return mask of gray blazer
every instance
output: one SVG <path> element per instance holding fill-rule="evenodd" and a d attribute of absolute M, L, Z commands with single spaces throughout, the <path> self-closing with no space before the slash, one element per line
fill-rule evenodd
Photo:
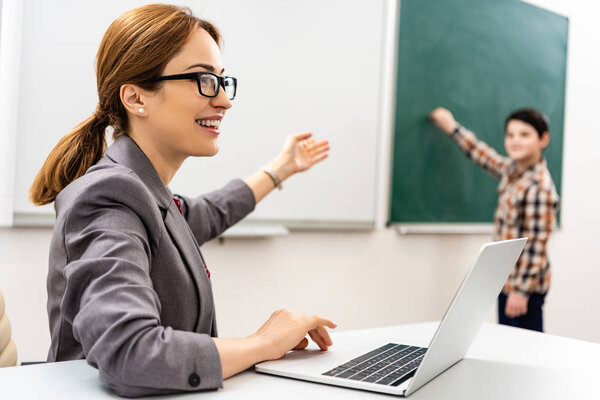
<path fill-rule="evenodd" d="M 172 193 L 164 184 L 146 156 L 131 138 L 122 135 L 107 149 L 106 155 L 83 176 L 73 182 L 60 192 L 54 204 L 57 216 L 51 243 L 47 285 L 51 344 L 47 361 L 56 361 L 86 358 L 88 363 L 99 370 L 100 379 L 120 395 L 133 396 L 222 388 L 222 373 L 219 355 L 212 339 L 217 333 L 212 290 L 199 245 L 219 235 L 254 209 L 255 199 L 251 189 L 240 180 L 234 180 L 220 190 L 194 199 L 182 196 L 183 217 L 172 199 Z"/>

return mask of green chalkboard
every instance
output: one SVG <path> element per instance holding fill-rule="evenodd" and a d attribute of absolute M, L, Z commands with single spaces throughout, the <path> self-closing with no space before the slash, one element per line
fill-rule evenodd
<path fill-rule="evenodd" d="M 427 118 L 428 113 L 439 105 L 450 109 L 458 121 L 504 155 L 504 120 L 514 109 L 533 106 L 545 113 L 550 120 L 551 142 L 545 153 L 551 175 L 560 195 L 561 187 L 568 20 L 564 17 L 517 0 L 400 0 L 395 124 L 391 192 L 390 223 L 456 223 L 491 222 L 497 202 L 497 181 L 470 161 L 449 137 L 435 127 Z"/>

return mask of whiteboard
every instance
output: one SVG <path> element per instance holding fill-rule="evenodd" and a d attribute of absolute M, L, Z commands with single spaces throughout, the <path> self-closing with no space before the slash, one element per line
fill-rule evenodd
<path fill-rule="evenodd" d="M 252 220 L 315 225 L 372 226 L 375 218 L 378 139 L 380 130 L 384 0 L 325 1 L 311 0 L 205 0 L 173 3 L 189 6 L 197 16 L 215 22 L 224 38 L 223 57 L 227 74 L 238 78 L 238 94 L 221 127 L 219 154 L 211 158 L 189 158 L 183 165 L 169 186 L 173 192 L 193 196 L 219 188 L 233 178 L 248 176 L 277 155 L 289 133 L 312 130 L 316 138 L 328 138 L 332 148 L 328 159 L 307 172 L 294 176 L 284 183 L 284 190 L 269 195 L 248 218 Z M 61 137 L 92 113 L 98 103 L 94 67 L 95 55 L 102 37 L 109 24 L 123 12 L 149 2 L 126 0 L 113 1 L 41 0 L 25 0 L 23 14 L 22 56 L 20 80 L 13 212 L 17 216 L 47 216 L 53 213 L 52 206 L 36 207 L 26 199 L 29 187 L 49 152 Z"/>

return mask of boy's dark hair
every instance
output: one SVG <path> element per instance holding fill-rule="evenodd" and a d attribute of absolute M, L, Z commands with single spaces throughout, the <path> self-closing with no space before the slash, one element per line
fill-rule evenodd
<path fill-rule="evenodd" d="M 541 112 L 535 109 L 531 108 L 523 108 L 525 109 L 520 109 L 513 112 L 506 118 L 505 123 L 505 130 L 510 120 L 519 120 L 525 122 L 529 124 L 535 128 L 537 132 L 539 137 L 541 138 L 544 132 L 549 132 L 549 123 L 547 117 Z"/>

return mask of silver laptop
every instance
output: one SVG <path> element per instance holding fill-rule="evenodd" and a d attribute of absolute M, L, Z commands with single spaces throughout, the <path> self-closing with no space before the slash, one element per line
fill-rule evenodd
<path fill-rule="evenodd" d="M 255 369 L 259 372 L 321 383 L 404 396 L 408 396 L 462 359 L 465 355 L 487 316 L 489 311 L 518 259 L 526 243 L 527 238 L 495 242 L 486 244 L 482 247 L 475 263 L 464 279 L 439 326 L 427 348 L 416 346 L 397 344 L 393 337 L 389 339 L 392 343 L 381 343 L 380 347 L 359 356 L 356 352 L 362 347 L 344 343 L 338 344 L 326 352 L 292 351 L 279 360 L 264 362 L 256 365 Z"/>

